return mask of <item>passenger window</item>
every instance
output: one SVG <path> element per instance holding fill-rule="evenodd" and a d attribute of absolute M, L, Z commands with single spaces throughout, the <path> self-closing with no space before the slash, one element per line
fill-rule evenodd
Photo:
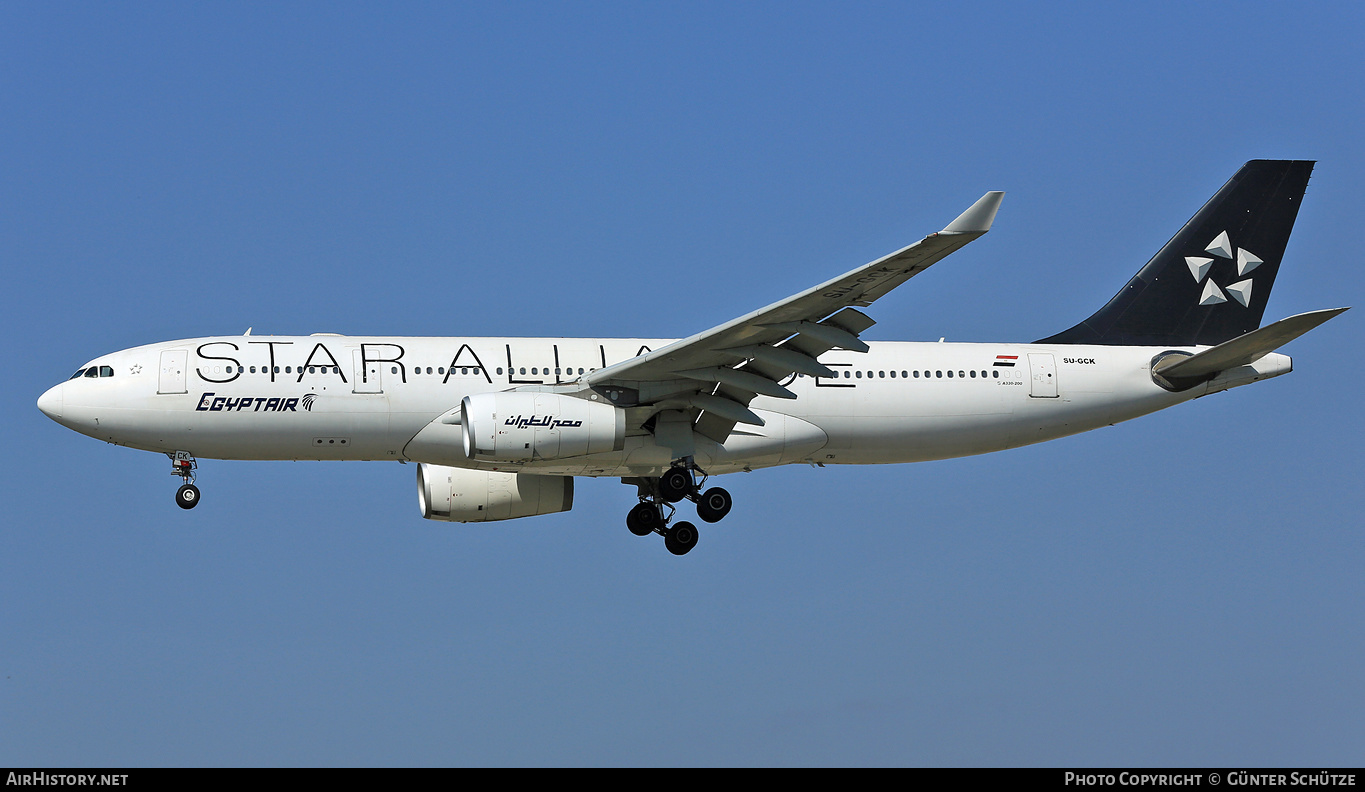
<path fill-rule="evenodd" d="M 916 369 L 913 373 L 914 378 L 919 378 L 921 373 L 917 370 Z"/>
<path fill-rule="evenodd" d="M 994 378 L 998 379 L 1000 375 L 999 370 L 995 370 L 994 372 L 993 370 L 993 378 Z"/>
<path fill-rule="evenodd" d="M 891 378 L 896 378 L 897 374 L 893 369 L 890 373 Z"/>
<path fill-rule="evenodd" d="M 523 366 L 521 369 L 520 367 L 520 374 L 524 375 L 526 374 L 526 370 Z"/>
<path fill-rule="evenodd" d="M 278 374 L 280 373 L 280 367 L 277 365 L 273 367 L 273 373 Z"/>
<path fill-rule="evenodd" d="M 398 370 L 396 366 L 392 366 L 394 367 L 391 367 L 391 373 L 393 374 L 397 374 Z"/>
<path fill-rule="evenodd" d="M 885 378 L 885 371 L 878 371 L 878 377 L 881 378 Z"/>
<path fill-rule="evenodd" d="M 292 373 L 292 369 L 291 366 L 286 366 L 285 369 L 285 373 Z"/>
<path fill-rule="evenodd" d="M 943 373 L 940 369 L 936 371 L 936 376 L 937 378 L 941 378 L 943 377 Z"/>
<path fill-rule="evenodd" d="M 972 378 L 976 378 L 977 374 L 976 370 L 972 370 L 970 374 L 971 379 Z"/>
<path fill-rule="evenodd" d="M 859 371 L 855 372 L 855 376 L 858 378 L 862 378 L 863 374 L 863 373 L 860 369 Z"/>
<path fill-rule="evenodd" d="M 502 375 L 503 371 L 502 367 L 497 367 L 495 371 L 496 375 Z"/>
<path fill-rule="evenodd" d="M 959 370 L 958 374 L 959 378 L 965 378 L 965 375 L 966 376 L 964 371 Z"/>
<path fill-rule="evenodd" d="M 849 378 L 851 377 L 851 373 L 847 370 L 843 372 L 844 379 L 845 378 Z"/>
<path fill-rule="evenodd" d="M 112 377 L 114 373 L 112 367 L 106 366 L 101 366 L 99 370 L 99 377 Z"/>

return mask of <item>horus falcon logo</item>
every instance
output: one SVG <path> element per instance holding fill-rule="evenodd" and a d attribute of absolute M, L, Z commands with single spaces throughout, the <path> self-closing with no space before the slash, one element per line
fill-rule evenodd
<path fill-rule="evenodd" d="M 301 404 L 305 410 L 311 411 L 315 399 L 315 395 L 311 393 L 304 395 L 301 400 Z"/>
<path fill-rule="evenodd" d="M 1214 281 L 1212 277 L 1205 279 L 1215 259 L 1207 256 L 1188 256 L 1184 259 L 1197 283 L 1205 283 L 1198 304 L 1202 306 L 1209 306 L 1227 302 L 1229 297 L 1244 307 L 1248 307 L 1251 300 L 1253 281 L 1247 275 L 1264 263 L 1259 257 L 1242 248 L 1234 248 L 1227 232 L 1223 230 L 1203 251 L 1213 256 L 1236 261 L 1236 276 L 1243 279 L 1221 288 Z"/>

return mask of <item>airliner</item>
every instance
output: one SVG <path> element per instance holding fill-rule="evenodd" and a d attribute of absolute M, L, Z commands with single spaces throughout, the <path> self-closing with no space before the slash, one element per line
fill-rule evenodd
<path fill-rule="evenodd" d="M 624 522 L 636 536 L 661 535 L 668 552 L 683 556 L 699 542 L 695 524 L 675 519 L 680 504 L 691 500 L 701 521 L 715 523 L 731 511 L 731 494 L 708 483 L 713 476 L 789 464 L 852 465 L 918 462 L 994 452 L 1083 432 L 1292 371 L 1292 360 L 1276 349 L 1348 309 L 1319 310 L 1260 325 L 1314 162 L 1257 160 L 1246 163 L 1108 303 L 1078 325 L 1032 343 L 867 342 L 859 337 L 875 323 L 862 309 L 990 230 L 1004 193 L 988 192 L 942 230 L 839 277 L 687 338 L 587 338 L 290 336 L 213 336 L 146 345 L 102 355 L 41 395 L 37 407 L 62 426 L 110 443 L 167 455 L 181 484 L 174 498 L 184 510 L 199 504 L 198 460 L 392 460 L 416 463 L 418 502 L 423 518 L 456 522 L 496 521 L 569 511 L 576 477 L 618 477 L 637 492 Z"/>

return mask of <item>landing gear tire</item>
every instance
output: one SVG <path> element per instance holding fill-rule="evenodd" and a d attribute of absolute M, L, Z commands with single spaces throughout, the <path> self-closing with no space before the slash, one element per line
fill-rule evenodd
<path fill-rule="evenodd" d="M 659 497 L 667 503 L 676 503 L 689 495 L 693 488 L 693 482 L 689 471 L 681 467 L 673 467 L 660 476 L 658 483 Z"/>
<path fill-rule="evenodd" d="M 697 513 L 699 518 L 709 523 L 716 523 L 725 517 L 732 508 L 733 502 L 729 493 L 724 488 L 714 487 L 705 491 L 700 497 L 697 503 Z"/>
<path fill-rule="evenodd" d="M 626 524 L 631 533 L 638 536 L 646 536 L 653 533 L 664 525 L 663 517 L 658 506 L 649 502 L 641 502 L 629 511 L 626 518 Z"/>
<path fill-rule="evenodd" d="M 185 484 L 178 489 L 175 498 L 177 505 L 184 509 L 192 509 L 197 505 L 200 499 L 200 491 L 194 484 Z"/>
<path fill-rule="evenodd" d="M 674 555 L 684 555 L 696 546 L 698 539 L 698 532 L 694 525 L 685 521 L 680 521 L 666 531 L 664 536 L 666 549 Z"/>

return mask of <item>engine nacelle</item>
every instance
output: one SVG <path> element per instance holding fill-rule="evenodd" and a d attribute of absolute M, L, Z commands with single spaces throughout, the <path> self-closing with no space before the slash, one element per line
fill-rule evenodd
<path fill-rule="evenodd" d="M 557 394 L 530 392 L 477 393 L 462 400 L 461 424 L 465 455 L 471 459 L 504 462 L 517 462 L 535 459 L 553 460 L 623 450 L 625 434 L 625 415 L 623 409 L 608 404 Z"/>
<path fill-rule="evenodd" d="M 573 478 L 569 476 L 545 476 L 463 469 L 422 463 L 417 466 L 419 505 L 423 518 L 455 522 L 477 522 L 503 520 L 568 511 L 573 507 Z"/>

